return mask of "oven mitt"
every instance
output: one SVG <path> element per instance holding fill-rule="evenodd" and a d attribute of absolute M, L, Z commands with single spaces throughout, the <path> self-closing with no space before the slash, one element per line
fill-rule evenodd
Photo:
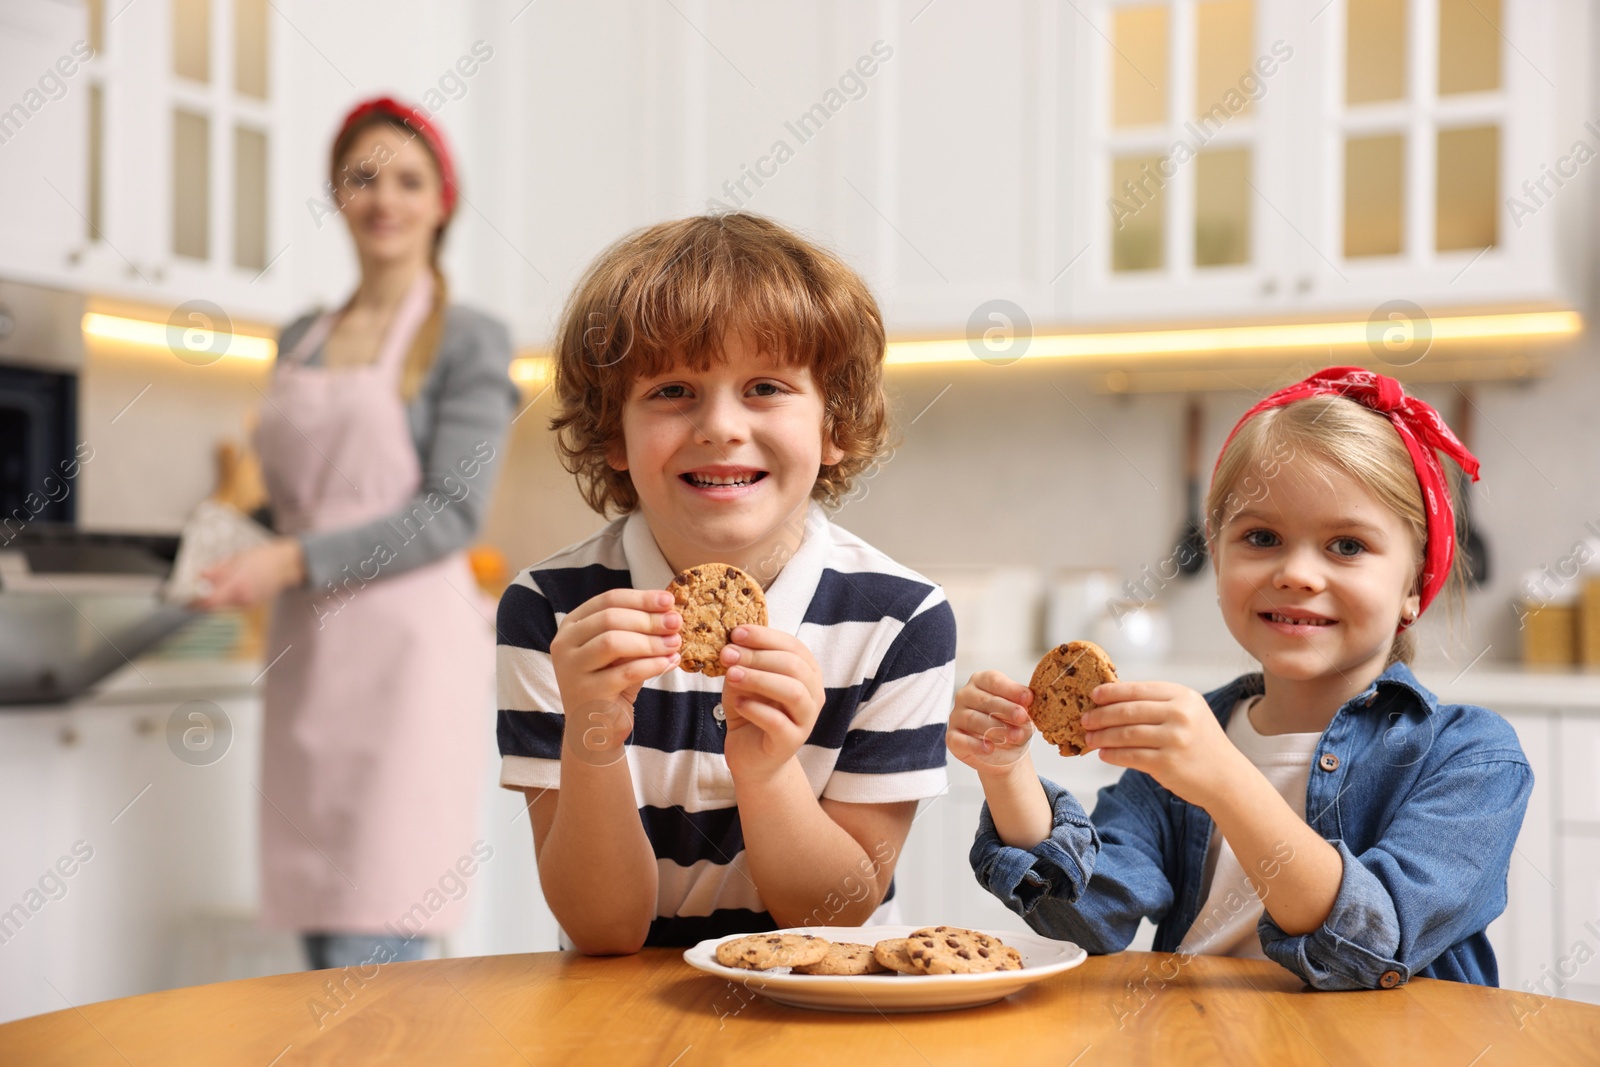
<path fill-rule="evenodd" d="M 163 600 L 184 605 L 209 591 L 209 584 L 200 577 L 203 571 L 232 555 L 270 540 L 274 534 L 229 504 L 207 498 L 193 511 L 181 530 L 179 546 L 170 577 L 162 592 Z"/>

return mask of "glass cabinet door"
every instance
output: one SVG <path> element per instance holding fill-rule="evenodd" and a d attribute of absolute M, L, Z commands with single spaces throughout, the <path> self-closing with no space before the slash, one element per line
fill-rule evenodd
<path fill-rule="evenodd" d="M 1273 34 L 1276 16 L 1272 0 L 1104 0 L 1092 10 L 1093 32 L 1085 34 L 1092 107 L 1084 125 L 1090 135 L 1081 157 L 1088 199 L 1077 207 L 1090 252 L 1080 284 L 1080 304 L 1102 318 L 1146 314 L 1157 292 L 1164 312 L 1204 318 L 1254 302 L 1275 291 L 1284 228 L 1298 211 L 1274 164 L 1262 151 L 1269 132 L 1280 126 L 1293 49 Z"/>
<path fill-rule="evenodd" d="M 1561 103 L 1552 80 L 1561 5 L 1515 4 L 1508 0 L 1332 0 L 1317 22 L 1324 135 L 1308 157 L 1321 162 L 1311 175 L 1321 207 L 1322 239 L 1336 251 L 1320 269 L 1331 291 L 1349 292 L 1353 307 L 1406 298 L 1428 309 L 1548 301 L 1559 294 L 1554 250 L 1561 239 L 1553 211 L 1534 226 L 1518 226 L 1509 200 L 1521 178 L 1540 174 L 1540 160 L 1557 158 L 1582 129 L 1578 118 L 1565 138 L 1553 142 Z"/>
<path fill-rule="evenodd" d="M 1397 297 L 1435 307 L 1559 301 L 1562 256 L 1578 196 L 1544 214 L 1576 164 L 1554 173 L 1575 138 L 1587 138 L 1600 156 L 1600 135 L 1585 131 L 1579 93 L 1559 94 L 1551 75 L 1565 67 L 1561 5 L 1467 0 L 1101 0 L 1084 8 L 1076 89 L 1083 97 L 1073 210 L 1086 266 L 1074 282 L 1073 305 L 1080 318 L 1186 318 L 1361 313 Z"/>

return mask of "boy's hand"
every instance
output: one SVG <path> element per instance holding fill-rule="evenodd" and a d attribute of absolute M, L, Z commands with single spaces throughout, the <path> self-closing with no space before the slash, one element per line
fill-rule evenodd
<path fill-rule="evenodd" d="M 603 766 L 622 758 L 624 743 L 632 731 L 632 706 L 644 681 L 676 666 L 680 655 L 682 617 L 673 607 L 673 596 L 664 590 L 629 589 L 612 589 L 585 602 L 562 620 L 551 643 L 551 656 L 566 718 L 563 748 L 587 762 Z"/>
<path fill-rule="evenodd" d="M 957 692 L 947 728 L 946 743 L 951 754 L 983 775 L 998 776 L 1008 773 L 1027 750 L 1034 728 L 1027 710 L 1034 696 L 1029 688 L 1010 679 L 1000 672 L 991 670 L 977 673 Z"/>
<path fill-rule="evenodd" d="M 1209 808 L 1218 785 L 1230 779 L 1226 767 L 1240 757 L 1202 695 L 1191 688 L 1167 682 L 1111 682 L 1097 686 L 1090 696 L 1101 706 L 1084 711 L 1082 722 L 1090 749 L 1100 749 L 1103 762 L 1147 772 L 1169 791 L 1202 808 Z"/>
<path fill-rule="evenodd" d="M 760 782 L 769 779 L 792 758 L 810 734 L 825 700 L 820 668 L 810 650 L 794 636 L 768 626 L 744 625 L 734 628 L 731 642 L 721 652 L 721 662 L 728 667 L 722 700 L 726 721 L 725 757 L 735 782 Z"/>

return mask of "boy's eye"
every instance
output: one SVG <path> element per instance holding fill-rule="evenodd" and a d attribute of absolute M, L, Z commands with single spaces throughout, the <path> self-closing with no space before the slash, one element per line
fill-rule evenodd
<path fill-rule="evenodd" d="M 668 384 L 656 388 L 647 393 L 647 398 L 676 399 L 687 399 L 690 395 L 687 387 L 681 384 Z"/>
<path fill-rule="evenodd" d="M 1245 533 L 1242 539 L 1245 543 L 1253 547 L 1263 548 L 1272 547 L 1277 544 L 1277 536 L 1270 531 L 1262 529 L 1254 529 Z"/>
<path fill-rule="evenodd" d="M 784 391 L 782 387 L 773 382 L 758 382 L 751 387 L 750 392 L 756 396 L 765 397 L 769 397 L 781 395 Z"/>
<path fill-rule="evenodd" d="M 1351 537 L 1343 537 L 1334 540 L 1329 547 L 1334 554 L 1339 556 L 1352 557 L 1366 550 L 1366 546 L 1358 539 Z"/>

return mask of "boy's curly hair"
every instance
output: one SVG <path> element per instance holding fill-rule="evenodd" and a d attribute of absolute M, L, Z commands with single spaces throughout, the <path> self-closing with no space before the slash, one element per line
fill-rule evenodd
<path fill-rule="evenodd" d="M 629 473 L 609 466 L 607 452 L 620 440 L 622 409 L 635 380 L 681 364 L 702 371 L 722 358 L 723 343 L 730 330 L 746 335 L 758 349 L 792 366 L 807 365 L 824 399 L 824 429 L 845 456 L 839 464 L 820 467 L 811 496 L 836 506 L 887 446 L 888 424 L 882 373 L 886 341 L 879 308 L 862 278 L 841 259 L 770 219 L 746 213 L 728 213 L 661 222 L 623 237 L 601 254 L 579 281 L 562 314 L 554 356 L 556 412 L 551 421 L 563 465 L 576 476 L 585 501 L 599 513 L 632 511 L 639 501 Z"/>

